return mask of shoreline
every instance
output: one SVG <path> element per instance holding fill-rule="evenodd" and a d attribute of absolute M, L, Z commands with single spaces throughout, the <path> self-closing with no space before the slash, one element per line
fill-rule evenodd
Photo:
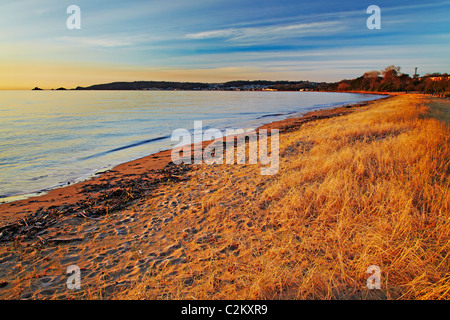
<path fill-rule="evenodd" d="M 448 100 L 435 107 L 423 96 L 407 95 L 366 102 L 361 106 L 347 106 L 312 112 L 299 118 L 266 124 L 280 130 L 280 171 L 275 175 L 261 175 L 260 168 L 265 164 L 165 165 L 163 158 L 149 159 L 148 163 L 158 160 L 162 168 L 145 172 L 143 161 L 129 168 L 129 175 L 122 174 L 126 168 L 104 174 L 113 176 L 80 189 L 89 198 L 74 205 L 62 205 L 40 210 L 8 226 L 0 227 L 0 296 L 4 299 L 198 299 L 387 299 L 445 298 L 449 285 L 440 281 L 448 272 L 448 266 L 442 263 L 447 255 L 445 236 L 448 232 L 447 216 L 448 158 L 448 126 L 441 122 L 441 113 L 431 118 L 430 111 L 448 110 Z M 382 265 L 384 272 L 389 273 L 389 282 L 376 292 L 365 287 L 367 265 Z M 72 291 L 67 286 L 67 268 L 74 265 L 80 268 L 81 290 Z M 424 272 L 432 272 L 423 282 L 418 282 Z M 346 269 L 346 273 L 336 273 L 337 264 Z M 338 281 L 330 286 L 332 278 Z M 419 265 L 410 262 L 421 261 Z"/>
<path fill-rule="evenodd" d="M 111 169 L 121 164 L 139 159 L 171 148 L 170 137 L 170 135 L 160 135 L 148 140 L 127 142 L 129 143 L 125 145 L 112 145 L 110 149 L 99 153 L 96 153 L 81 157 L 82 161 L 89 158 L 108 153 L 121 149 L 125 149 L 138 144 L 146 144 L 152 140 L 166 140 L 163 145 L 152 149 L 152 143 L 146 152 L 141 152 L 137 154 L 128 154 L 114 161 L 104 160 L 93 165 L 83 166 L 83 161 L 79 170 L 74 170 L 68 175 L 65 169 L 55 175 L 50 172 L 38 174 L 32 171 L 24 173 L 25 182 L 19 185 L 15 184 L 13 178 L 9 179 L 6 177 L 4 178 L 12 182 L 0 195 L 0 205 L 43 195 L 55 189 L 82 182 L 93 178 L 101 172 Z M 346 104 L 355 104 L 365 101 L 361 99 L 378 99 L 381 94 L 367 92 L 364 94 L 353 93 L 353 96 L 357 95 L 356 102 L 345 102 L 346 99 L 337 99 L 343 102 L 335 102 L 311 105 L 296 111 L 286 111 L 274 114 L 269 109 L 261 116 L 249 119 L 241 120 L 237 119 L 231 123 L 231 128 L 237 124 L 237 128 L 242 127 L 257 128 L 271 122 L 283 120 L 287 118 L 298 118 L 311 111 L 331 109 Z M 217 127 L 223 132 L 226 128 L 230 127 L 230 122 Z M 27 181 L 40 179 L 38 183 L 34 183 L 28 185 Z M 16 172 L 20 177 L 20 171 L 15 170 L 10 173 Z M 333 94 L 347 92 L 327 92 Z M 44 178 L 48 174 L 49 178 Z M 0 213 L 0 222 L 1 220 L 1 211 Z"/>
<path fill-rule="evenodd" d="M 90 215 L 94 216 L 122 208 L 134 198 L 143 196 L 143 192 L 147 191 L 162 181 L 178 179 L 180 173 L 187 169 L 185 165 L 178 166 L 171 163 L 171 155 L 172 149 L 168 149 L 116 165 L 107 170 L 99 169 L 93 174 L 74 183 L 27 194 L 9 197 L 19 199 L 0 203 L 0 232 L 9 228 L 17 229 L 26 219 L 38 220 L 42 217 L 44 212 L 53 213 L 63 213 L 84 212 Z M 392 95 L 387 96 L 372 100 L 336 106 L 329 109 L 321 109 L 310 111 L 299 117 L 288 118 L 261 125 L 255 130 L 266 129 L 279 129 L 280 133 L 292 131 L 308 122 L 339 116 L 353 112 L 353 109 L 391 97 Z M 120 189 L 128 192 L 131 198 L 117 198 Z M 202 141 L 202 150 L 213 141 Z M 95 206 L 86 205 L 93 202 Z M 143 187 L 136 186 L 144 183 Z M 191 150 L 194 150 L 191 143 Z"/>

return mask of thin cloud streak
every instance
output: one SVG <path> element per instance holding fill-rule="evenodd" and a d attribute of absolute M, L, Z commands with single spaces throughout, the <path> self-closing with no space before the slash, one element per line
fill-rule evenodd
<path fill-rule="evenodd" d="M 195 33 L 186 34 L 184 38 L 198 40 L 216 38 L 227 38 L 231 41 L 237 41 L 268 42 L 274 39 L 280 39 L 292 37 L 319 35 L 319 34 L 323 35 L 332 34 L 338 30 L 342 31 L 344 27 L 341 22 L 335 21 L 326 21 L 328 22 L 305 23 L 280 26 L 244 27 L 246 28 L 232 28 L 199 32 Z"/>

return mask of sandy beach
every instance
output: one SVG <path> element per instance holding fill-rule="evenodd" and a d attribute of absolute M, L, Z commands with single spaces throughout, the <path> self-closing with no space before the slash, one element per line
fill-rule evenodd
<path fill-rule="evenodd" d="M 347 299 L 448 298 L 450 285 L 448 255 L 449 224 L 448 169 L 448 126 L 427 116 L 427 99 L 419 95 L 399 95 L 360 104 L 310 112 L 301 117 L 270 123 L 258 129 L 280 129 L 280 173 L 273 176 L 260 176 L 259 165 L 176 165 L 171 162 L 171 149 L 117 166 L 88 180 L 52 190 L 43 195 L 0 205 L 0 298 L 6 299 Z M 380 265 L 390 280 L 382 290 L 370 291 L 365 286 L 367 266 Z M 68 290 L 66 269 L 71 265 L 78 265 L 81 271 L 81 290 Z"/>

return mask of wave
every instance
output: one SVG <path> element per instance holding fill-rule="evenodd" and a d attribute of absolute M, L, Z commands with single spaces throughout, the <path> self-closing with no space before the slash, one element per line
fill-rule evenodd
<path fill-rule="evenodd" d="M 150 143 L 157 141 L 166 139 L 170 137 L 169 135 L 165 135 L 167 136 L 163 136 L 145 140 L 140 141 L 127 145 L 109 150 L 101 152 L 85 157 L 78 159 L 81 160 L 85 160 L 94 158 L 109 154 L 115 152 L 131 148 Z"/>

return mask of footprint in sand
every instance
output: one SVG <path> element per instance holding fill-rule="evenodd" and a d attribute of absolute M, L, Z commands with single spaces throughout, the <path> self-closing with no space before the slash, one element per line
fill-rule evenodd
<path fill-rule="evenodd" d="M 80 258 L 80 256 L 78 255 L 69 255 L 67 256 L 66 256 L 62 259 L 61 259 L 60 263 L 61 265 L 72 264 L 76 263 Z"/>
<path fill-rule="evenodd" d="M 41 287 L 44 288 L 48 288 L 54 286 L 60 285 L 62 280 L 61 277 L 57 276 L 45 276 L 47 277 L 40 278 L 37 282 L 36 284 Z"/>
<path fill-rule="evenodd" d="M 126 235 L 130 232 L 128 232 L 129 227 L 125 226 L 123 227 L 122 227 L 115 229 L 116 233 L 116 235 Z"/>

